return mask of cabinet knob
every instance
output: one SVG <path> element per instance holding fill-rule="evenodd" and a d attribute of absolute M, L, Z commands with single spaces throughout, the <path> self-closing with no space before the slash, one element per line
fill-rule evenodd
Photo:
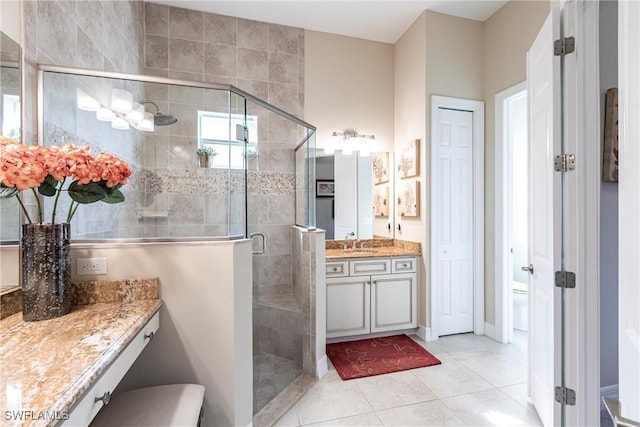
<path fill-rule="evenodd" d="M 149 339 L 150 341 L 153 340 L 154 336 L 154 332 L 152 330 L 149 334 L 145 334 L 144 337 L 144 339 Z"/>
<path fill-rule="evenodd" d="M 338 268 L 337 267 L 333 267 L 333 271 L 336 272 L 338 271 Z"/>
<path fill-rule="evenodd" d="M 94 403 L 97 402 L 102 401 L 104 406 L 108 405 L 110 401 L 111 393 L 108 391 L 107 391 L 100 397 L 95 397 L 94 399 Z"/>
<path fill-rule="evenodd" d="M 404 268 L 408 268 L 410 266 L 406 263 L 405 263 L 401 266 Z"/>

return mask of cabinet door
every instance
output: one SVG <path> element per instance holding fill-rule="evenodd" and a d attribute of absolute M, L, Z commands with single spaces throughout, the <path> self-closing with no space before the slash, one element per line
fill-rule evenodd
<path fill-rule="evenodd" d="M 327 338 L 354 335 L 370 333 L 370 276 L 353 278 L 327 278 L 326 281 L 327 296 L 326 300 L 327 308 Z"/>
<path fill-rule="evenodd" d="M 417 324 L 417 273 L 379 275 L 371 276 L 371 313 L 372 317 L 371 324 L 371 332 L 377 332 L 415 328 Z"/>

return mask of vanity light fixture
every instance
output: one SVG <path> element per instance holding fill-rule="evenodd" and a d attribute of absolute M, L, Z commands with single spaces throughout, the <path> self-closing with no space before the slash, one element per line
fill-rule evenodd
<path fill-rule="evenodd" d="M 133 127 L 138 130 L 146 132 L 154 132 L 157 118 L 154 114 L 147 112 L 144 104 L 152 101 L 140 101 L 133 109 L 132 98 L 132 94 L 124 90 L 116 89 L 112 90 L 111 108 L 104 107 L 96 100 L 80 89 L 76 89 L 76 96 L 77 108 L 86 111 L 95 111 L 97 120 L 106 122 L 110 122 L 113 129 L 123 130 L 127 130 Z M 178 120 L 173 118 L 174 122 Z"/>
<path fill-rule="evenodd" d="M 364 157 L 369 156 L 372 150 L 371 143 L 376 140 L 375 135 L 359 134 L 355 131 L 351 129 L 348 129 L 343 132 L 338 132 L 334 131 L 331 136 L 331 141 L 328 146 L 326 146 L 324 150 L 326 154 L 331 154 L 337 150 L 341 150 L 343 155 L 349 155 L 355 151 L 359 152 L 360 156 Z"/>

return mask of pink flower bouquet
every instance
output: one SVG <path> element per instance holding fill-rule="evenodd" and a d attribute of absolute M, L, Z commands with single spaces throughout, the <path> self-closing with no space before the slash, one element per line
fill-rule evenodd
<path fill-rule="evenodd" d="M 131 175 L 131 169 L 124 161 L 108 153 L 102 153 L 92 156 L 88 146 L 76 146 L 70 143 L 60 147 L 27 146 L 0 136 L 0 198 L 16 197 L 29 223 L 33 223 L 20 197 L 20 191 L 31 190 L 36 196 L 38 211 L 38 222 L 43 224 L 43 211 L 38 194 L 49 197 L 55 197 L 50 223 L 55 223 L 56 213 L 59 198 L 62 193 L 67 193 L 72 200 L 65 221 L 70 222 L 80 204 L 86 204 L 101 201 L 108 203 L 118 203 L 124 201 L 124 196 L 119 188 L 126 183 Z M 69 178 L 73 181 L 65 189 L 65 183 Z"/>

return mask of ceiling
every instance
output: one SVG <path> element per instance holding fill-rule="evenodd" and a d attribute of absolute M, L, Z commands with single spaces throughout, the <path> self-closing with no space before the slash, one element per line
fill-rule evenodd
<path fill-rule="evenodd" d="M 183 0 L 150 0 L 155 3 L 260 21 L 343 35 L 394 44 L 425 9 L 484 22 L 509 0 L 379 0 L 363 1 L 341 0 L 297 0 L 281 1 L 259 0 L 250 1 L 240 0 L 223 1 Z"/>

